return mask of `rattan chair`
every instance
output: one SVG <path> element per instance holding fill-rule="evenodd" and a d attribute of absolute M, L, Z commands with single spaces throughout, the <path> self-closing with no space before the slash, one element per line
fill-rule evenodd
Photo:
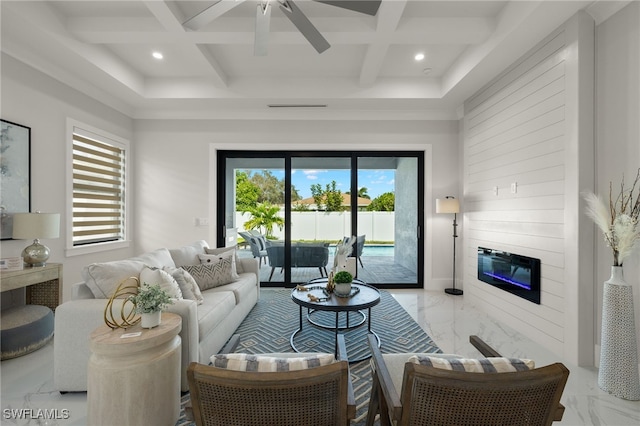
<path fill-rule="evenodd" d="M 370 337 L 369 342 L 372 352 L 372 369 L 373 383 L 366 425 L 373 425 L 376 415 L 380 413 L 380 425 L 474 425 L 549 425 L 554 421 L 561 420 L 564 410 L 560 400 L 570 371 L 560 363 L 525 371 L 498 373 L 477 373 L 445 370 L 407 362 L 403 366 L 405 371 L 396 371 L 389 369 L 375 339 Z M 498 353 L 475 336 L 471 336 L 471 341 L 484 356 L 499 357 Z M 396 362 L 395 370 L 399 370 L 403 367 Z"/>
<path fill-rule="evenodd" d="M 273 425 L 307 426 L 348 425 L 355 416 L 356 407 L 354 393 L 350 378 L 345 346 L 344 336 L 338 335 L 339 360 L 331 364 L 297 371 L 277 372 L 256 372 L 234 371 L 196 363 L 191 363 L 187 371 L 190 392 L 192 416 L 197 425 L 243 426 L 258 425 L 262 426 Z"/>

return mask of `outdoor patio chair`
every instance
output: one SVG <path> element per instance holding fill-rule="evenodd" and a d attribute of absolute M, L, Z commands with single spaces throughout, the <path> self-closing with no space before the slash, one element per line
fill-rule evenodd
<path fill-rule="evenodd" d="M 352 251 L 349 257 L 356 257 L 362 267 L 364 267 L 361 257 L 363 253 L 365 243 L 366 235 L 361 235 L 356 237 L 356 241 L 354 242 Z M 343 240 L 345 242 L 349 240 L 349 237 L 344 237 Z"/>
<path fill-rule="evenodd" d="M 519 360 L 508 361 L 498 353 L 476 336 L 470 336 L 471 343 L 487 358 L 470 361 L 477 363 L 479 369 L 493 372 L 468 372 L 472 367 L 461 367 L 467 363 L 456 356 L 444 356 L 440 354 L 422 354 L 409 360 L 413 354 L 382 354 L 374 337 L 369 336 L 369 343 L 372 353 L 372 387 L 366 425 L 373 425 L 376 415 L 380 413 L 380 425 L 471 425 L 548 425 L 563 418 L 564 407 L 559 403 L 570 371 L 561 362 L 539 368 L 524 369 Z M 450 369 L 434 368 L 439 364 L 448 365 Z M 514 372 L 495 372 L 509 369 Z M 427 355 L 435 355 L 432 359 Z"/>
<path fill-rule="evenodd" d="M 187 417 L 199 426 L 210 426 L 281 425 L 285 426 L 314 425 L 318 426 L 335 425 L 348 425 L 351 419 L 355 418 L 356 407 L 354 393 L 350 378 L 344 336 L 338 335 L 338 360 L 331 354 L 310 354 L 298 353 L 276 354 L 263 354 L 258 361 L 248 360 L 245 364 L 258 368 L 274 359 L 284 362 L 291 357 L 298 359 L 312 355 L 314 359 L 332 357 L 329 364 L 292 371 L 236 371 L 229 369 L 195 363 L 191 363 L 187 371 L 191 400 L 186 411 Z M 239 335 L 234 335 L 227 346 L 221 353 L 231 353 L 239 341 Z M 217 364 L 228 362 L 226 357 L 218 357 Z"/>
<path fill-rule="evenodd" d="M 254 258 L 259 258 L 260 264 L 262 263 L 262 259 L 264 258 L 264 262 L 266 265 L 267 261 L 266 257 L 268 256 L 267 249 L 267 243 L 265 238 L 260 235 L 256 236 L 251 232 L 238 232 L 249 245 L 251 249 Z"/>

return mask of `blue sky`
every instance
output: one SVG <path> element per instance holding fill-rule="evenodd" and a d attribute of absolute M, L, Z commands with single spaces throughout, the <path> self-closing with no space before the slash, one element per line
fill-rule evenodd
<path fill-rule="evenodd" d="M 324 188 L 326 184 L 330 184 L 335 179 L 338 189 L 344 193 L 349 191 L 350 179 L 348 170 L 336 170 L 322 169 L 314 170 L 307 169 L 303 170 L 293 170 L 292 177 L 292 183 L 304 199 L 312 196 L 310 188 L 312 184 L 319 184 Z M 367 187 L 368 193 L 372 199 L 386 192 L 393 192 L 394 188 L 395 170 L 367 170 L 359 170 L 358 181 L 359 187 Z M 285 176 L 283 171 L 271 170 L 277 177 L 282 179 Z"/>

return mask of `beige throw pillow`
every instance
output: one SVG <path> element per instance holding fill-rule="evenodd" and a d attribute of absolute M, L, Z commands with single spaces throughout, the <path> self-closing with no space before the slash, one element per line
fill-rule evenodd
<path fill-rule="evenodd" d="M 237 246 L 231 246 L 233 247 L 210 248 L 205 248 L 205 253 L 209 255 L 217 255 L 232 252 L 235 254 L 236 273 L 240 274 L 245 272 L 238 256 L 237 250 Z"/>
<path fill-rule="evenodd" d="M 160 288 L 168 293 L 169 297 L 173 299 L 183 299 L 182 291 L 174 278 L 167 272 L 161 269 L 145 266 L 140 273 L 140 280 L 141 286 L 147 284 L 151 286 L 156 285 L 160 285 Z"/>
<path fill-rule="evenodd" d="M 162 269 L 171 275 L 175 279 L 179 286 L 184 299 L 194 300 L 200 305 L 204 300 L 200 290 L 194 278 L 185 270 L 181 268 L 176 268 L 166 267 Z"/>

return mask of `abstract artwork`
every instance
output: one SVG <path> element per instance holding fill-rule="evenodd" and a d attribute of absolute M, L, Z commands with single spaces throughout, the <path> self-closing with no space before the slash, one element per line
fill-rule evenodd
<path fill-rule="evenodd" d="M 30 128 L 4 120 L 0 120 L 0 227 L 2 240 L 12 239 L 13 227 L 13 214 L 19 212 L 30 212 Z"/>

